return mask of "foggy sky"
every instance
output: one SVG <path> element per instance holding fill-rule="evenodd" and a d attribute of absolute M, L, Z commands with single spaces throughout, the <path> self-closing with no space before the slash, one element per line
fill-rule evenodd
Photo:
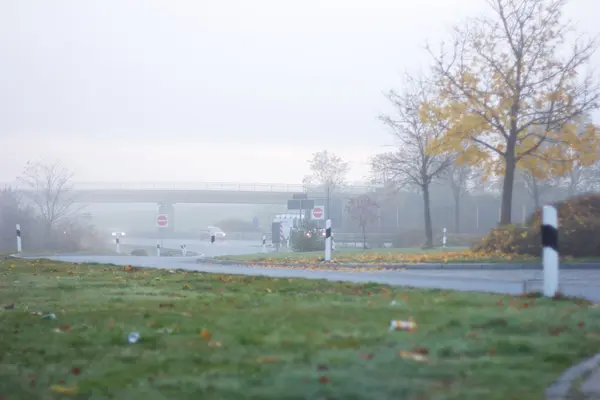
<path fill-rule="evenodd" d="M 60 160 L 75 172 L 76 181 L 202 181 L 299 183 L 307 170 L 306 160 L 312 152 L 328 149 L 351 161 L 353 180 L 365 177 L 367 159 L 393 140 L 376 116 L 389 109 L 381 92 L 399 87 L 403 71 L 415 72 L 427 65 L 428 57 L 423 48 L 427 39 L 436 45 L 452 24 L 485 8 L 485 0 L 306 0 L 299 2 L 275 0 L 0 0 L 0 182 L 12 181 L 27 160 Z M 572 0 L 567 15 L 580 23 L 579 30 L 597 34 L 595 23 L 600 7 L 599 0 Z"/>

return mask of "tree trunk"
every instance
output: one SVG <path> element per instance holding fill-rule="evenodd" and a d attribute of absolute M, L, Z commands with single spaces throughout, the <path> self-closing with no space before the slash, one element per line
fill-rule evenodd
<path fill-rule="evenodd" d="M 433 247 L 433 237 L 432 222 L 430 206 L 430 199 L 429 186 L 430 185 L 426 184 L 422 186 L 423 196 L 424 215 L 425 231 L 426 241 L 424 247 L 429 248 Z"/>
<path fill-rule="evenodd" d="M 455 233 L 460 233 L 460 193 L 454 192 L 454 200 L 455 202 L 454 213 Z"/>
<path fill-rule="evenodd" d="M 366 223 L 364 223 L 362 224 L 363 242 L 363 249 L 367 249 L 366 232 Z"/>
<path fill-rule="evenodd" d="M 532 176 L 532 193 L 534 202 L 536 209 L 540 207 L 540 196 L 538 182 L 536 178 Z"/>
<path fill-rule="evenodd" d="M 511 223 L 512 219 L 512 206 L 514 182 L 516 165 L 516 162 L 514 154 L 514 144 L 511 149 L 507 149 L 505 160 L 505 175 L 503 181 L 502 197 L 501 210 L 500 225 L 507 225 Z"/>

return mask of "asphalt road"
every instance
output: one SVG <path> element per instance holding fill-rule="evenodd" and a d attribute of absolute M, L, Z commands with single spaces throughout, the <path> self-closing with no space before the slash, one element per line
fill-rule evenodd
<path fill-rule="evenodd" d="M 422 288 L 432 288 L 512 294 L 521 294 L 524 289 L 524 281 L 527 281 L 527 291 L 541 291 L 541 271 L 407 271 L 403 270 L 391 271 L 352 272 L 285 268 L 269 268 L 197 263 L 195 257 L 171 257 L 167 258 L 153 257 L 73 255 L 45 257 L 53 260 L 78 263 L 91 262 L 168 269 L 179 269 L 217 273 L 280 277 L 290 277 L 362 283 L 371 282 L 402 286 L 410 286 Z M 570 270 L 561 272 L 560 290 L 568 296 L 584 297 L 600 303 L 600 270 Z"/>
<path fill-rule="evenodd" d="M 216 239 L 216 243 L 212 244 L 207 240 L 191 239 L 162 239 L 162 247 L 168 249 L 179 249 L 182 244 L 186 245 L 188 251 L 193 251 L 206 256 L 211 257 L 225 255 L 233 255 L 257 253 L 261 251 L 261 242 Z M 129 246 L 142 246 L 155 247 L 157 243 L 157 239 L 122 237 L 121 244 Z M 108 248 L 114 248 L 114 244 L 110 243 Z"/>

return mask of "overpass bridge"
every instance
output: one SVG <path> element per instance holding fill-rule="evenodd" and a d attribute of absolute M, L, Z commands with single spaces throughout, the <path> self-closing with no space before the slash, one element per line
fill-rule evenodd
<path fill-rule="evenodd" d="M 73 184 L 72 193 L 76 203 L 147 203 L 170 204 L 184 203 L 243 204 L 284 204 L 295 193 L 308 192 L 310 198 L 318 199 L 326 197 L 325 193 L 321 190 L 300 184 L 262 183 L 201 183 L 197 182 L 169 183 L 88 183 L 78 182 Z M 352 196 L 376 191 L 378 186 L 349 186 L 336 191 L 346 196 Z"/>
<path fill-rule="evenodd" d="M 325 199 L 326 195 L 322 189 L 299 184 L 263 183 L 187 182 L 147 182 L 143 183 L 135 182 L 73 182 L 71 192 L 74 202 L 81 204 L 108 203 L 153 203 L 158 205 L 158 213 L 168 215 L 169 223 L 165 231 L 173 233 L 175 222 L 175 212 L 174 205 L 184 203 L 193 204 L 230 204 L 281 205 L 286 203 L 294 193 L 308 192 L 309 198 L 319 200 Z M 336 194 L 346 197 L 377 191 L 380 186 L 357 185 L 336 189 Z"/>

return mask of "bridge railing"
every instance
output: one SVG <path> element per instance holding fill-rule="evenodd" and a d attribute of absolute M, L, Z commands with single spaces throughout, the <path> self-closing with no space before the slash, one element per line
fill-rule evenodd
<path fill-rule="evenodd" d="M 264 183 L 238 183 L 216 182 L 150 182 L 143 183 L 137 182 L 122 182 L 118 183 L 106 182 L 97 183 L 91 182 L 76 182 L 72 184 L 74 190 L 163 190 L 204 190 L 227 191 L 277 192 L 287 192 L 291 193 L 310 192 L 322 193 L 324 189 L 316 187 L 308 187 L 302 184 Z M 353 193 L 360 194 L 377 190 L 378 186 L 362 186 L 348 186 L 335 190 L 347 193 Z"/>

